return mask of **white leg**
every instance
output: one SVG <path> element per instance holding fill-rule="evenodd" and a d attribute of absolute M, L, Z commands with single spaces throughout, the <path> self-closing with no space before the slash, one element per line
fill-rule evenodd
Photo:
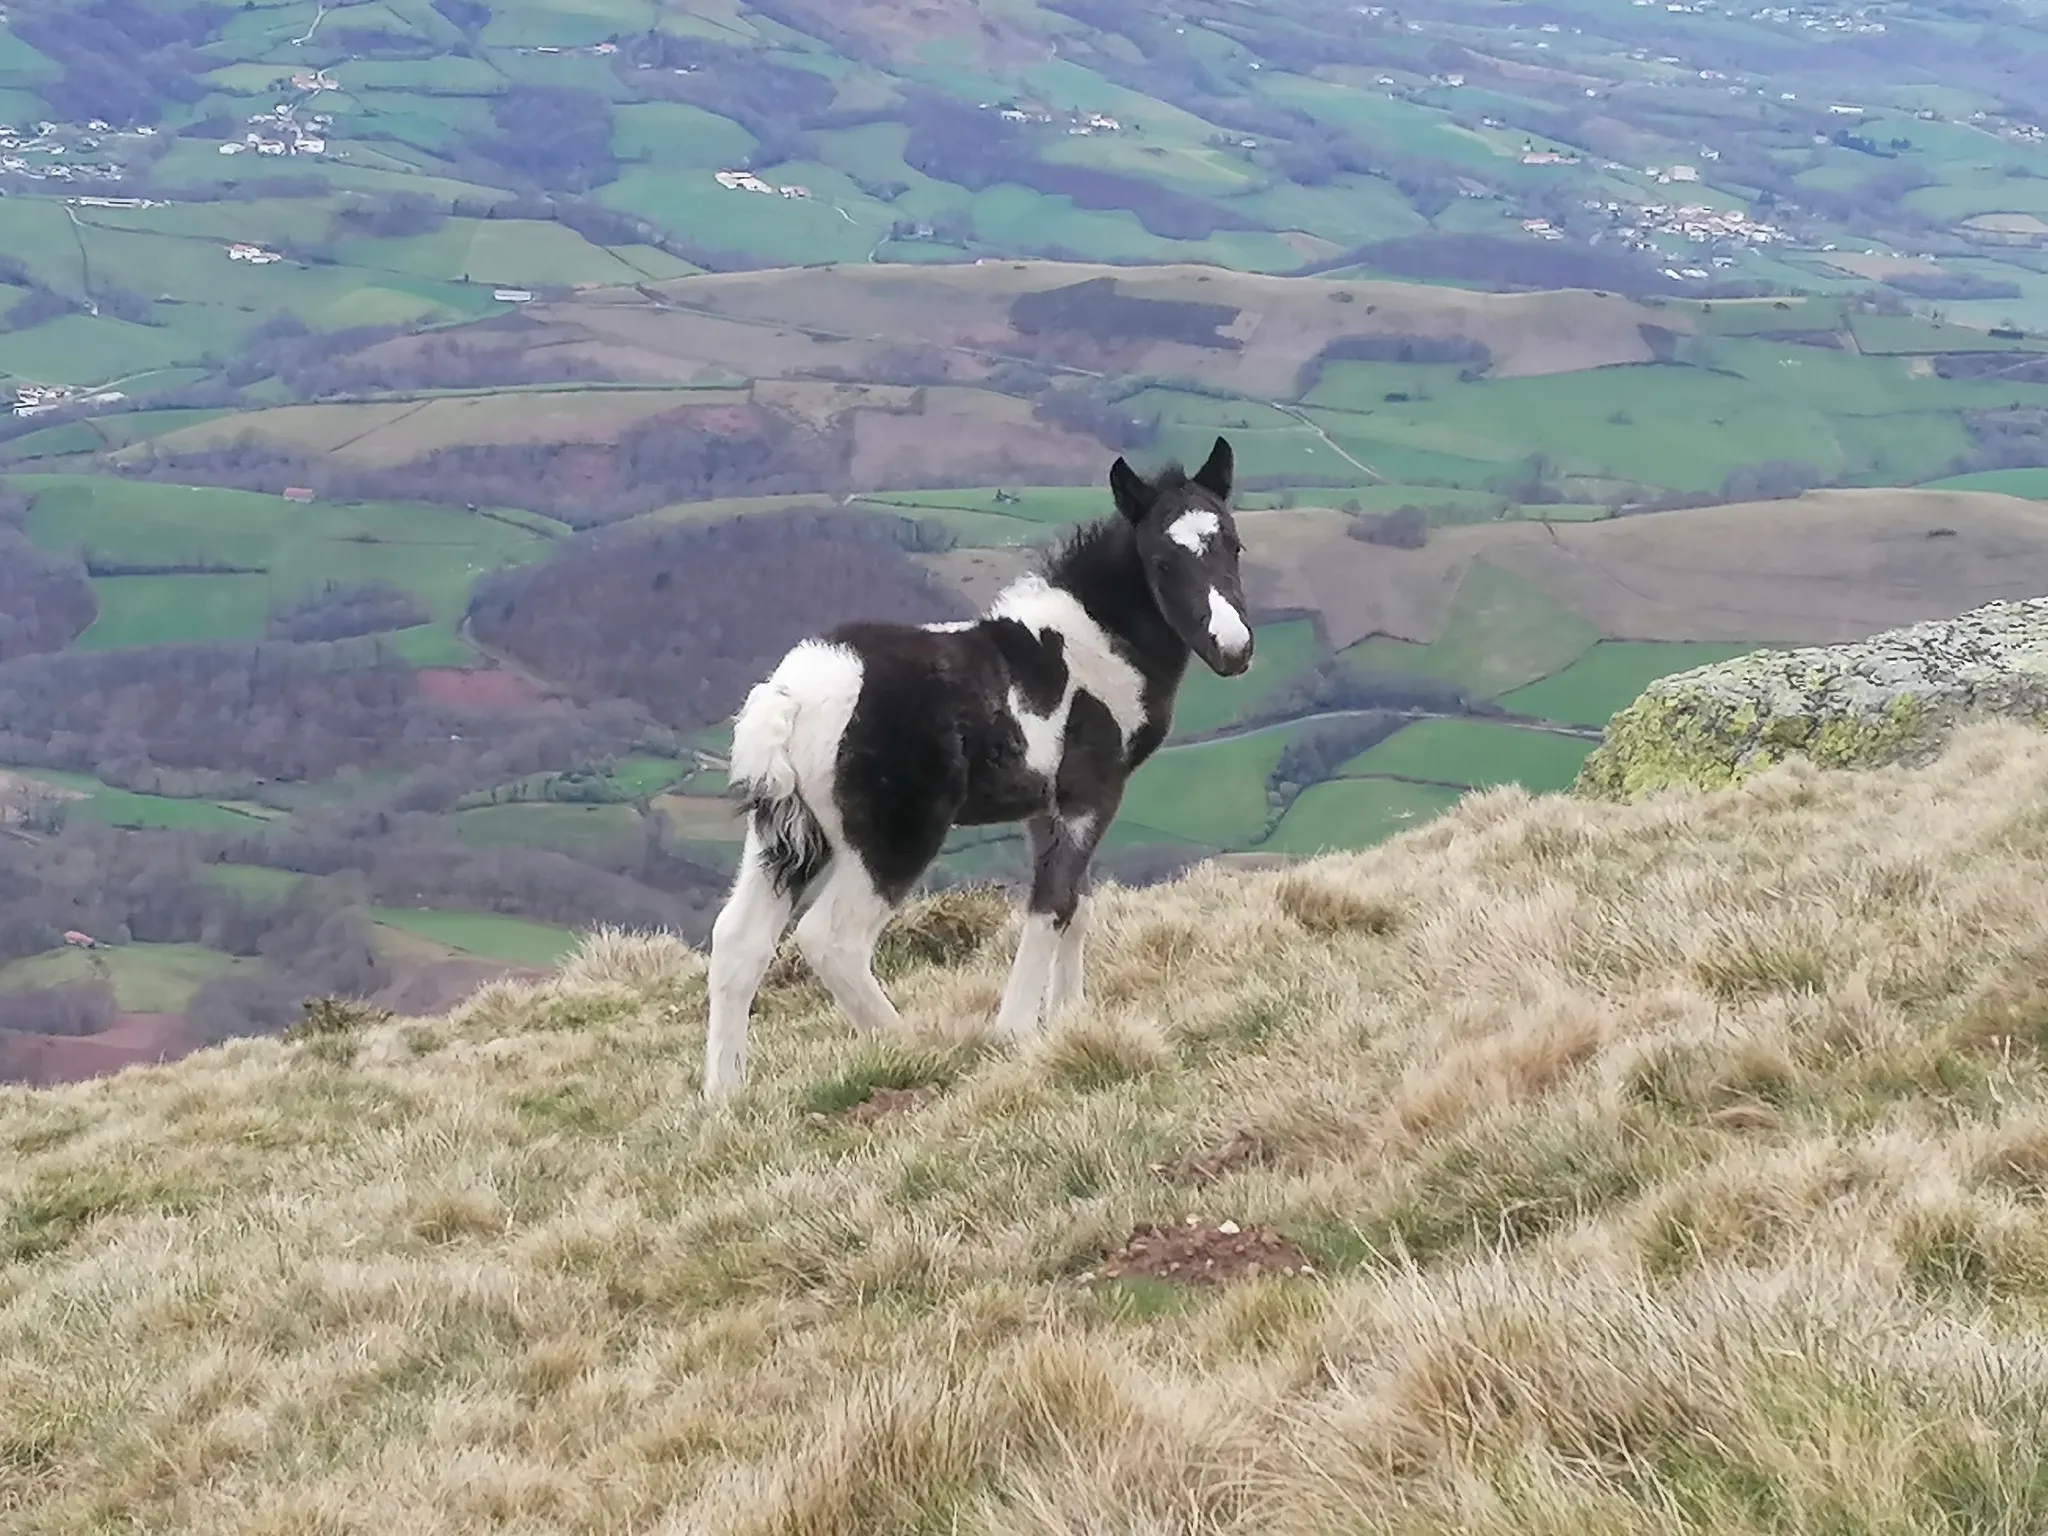
<path fill-rule="evenodd" d="M 1028 913 L 995 1024 L 998 1032 L 1014 1037 L 1034 1031 L 1041 1018 L 1058 939 L 1050 913 Z"/>
<path fill-rule="evenodd" d="M 1083 978 L 1086 931 L 1088 925 L 1090 900 L 1085 895 L 1080 898 L 1073 916 L 1066 928 L 1059 932 L 1052 962 L 1046 1009 L 1047 1019 L 1057 1018 L 1064 1010 L 1082 1003 L 1084 994 Z"/>
<path fill-rule="evenodd" d="M 709 1099 L 737 1089 L 745 1081 L 745 1058 L 751 1005 L 793 909 L 793 896 L 777 890 L 766 867 L 758 836 L 748 829 L 735 885 L 713 928 L 708 973 L 709 1011 L 704 1070 L 704 1094 Z"/>
<path fill-rule="evenodd" d="M 817 899 L 798 922 L 795 938 L 808 964 L 858 1030 L 879 1031 L 900 1028 L 903 1020 L 872 973 L 872 952 L 894 909 L 879 893 L 858 859 L 849 853 L 836 860 Z"/>

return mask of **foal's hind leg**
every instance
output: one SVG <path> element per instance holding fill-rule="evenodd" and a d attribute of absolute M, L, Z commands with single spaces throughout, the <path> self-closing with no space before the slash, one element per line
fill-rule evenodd
<path fill-rule="evenodd" d="M 860 858 L 848 851 L 835 860 L 819 895 L 797 924 L 795 939 L 808 964 L 856 1027 L 867 1032 L 901 1027 L 902 1019 L 873 974 L 871 961 L 874 948 L 897 905 L 881 893 Z"/>
<path fill-rule="evenodd" d="M 750 1008 L 791 914 L 797 893 L 786 889 L 773 877 L 759 833 L 748 827 L 735 886 L 713 926 L 708 972 L 709 1012 L 704 1071 L 704 1094 L 708 1098 L 731 1092 L 743 1084 Z"/>

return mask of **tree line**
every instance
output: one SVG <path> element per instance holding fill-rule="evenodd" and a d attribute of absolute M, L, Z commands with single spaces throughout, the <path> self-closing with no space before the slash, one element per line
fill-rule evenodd
<path fill-rule="evenodd" d="M 921 621 L 967 617 L 964 602 L 940 587 L 908 555 L 900 519 L 822 509 L 750 516 L 713 524 L 593 531 L 560 543 L 545 562 L 492 573 L 479 580 L 469 611 L 473 631 L 484 642 L 581 691 L 631 699 L 676 730 L 689 731 L 715 723 L 737 709 L 747 689 L 797 640 L 843 622 L 883 614 Z"/>

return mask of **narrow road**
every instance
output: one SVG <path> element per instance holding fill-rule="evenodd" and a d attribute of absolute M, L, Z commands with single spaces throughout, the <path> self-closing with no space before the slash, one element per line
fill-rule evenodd
<path fill-rule="evenodd" d="M 1315 421 L 1298 408 L 1277 401 L 1267 402 L 1275 409 L 1310 428 L 1326 446 L 1351 465 L 1380 483 L 1387 483 L 1388 477 L 1352 455 L 1342 447 Z"/>
<path fill-rule="evenodd" d="M 84 224 L 67 201 L 61 204 L 69 220 L 81 261 L 81 293 L 89 315 L 99 315 L 99 308 L 92 294 L 92 279 L 89 254 L 83 238 Z"/>

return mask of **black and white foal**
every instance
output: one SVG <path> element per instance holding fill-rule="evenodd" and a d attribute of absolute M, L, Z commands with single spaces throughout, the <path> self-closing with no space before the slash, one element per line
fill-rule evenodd
<path fill-rule="evenodd" d="M 818 894 L 795 928 L 805 960 L 858 1028 L 878 1031 L 901 1021 L 871 970 L 871 954 L 885 926 L 956 826 L 1027 821 L 1033 864 L 1027 918 L 997 1018 L 997 1030 L 1017 1036 L 1081 997 L 1087 865 L 1119 807 L 1127 778 L 1168 735 L 1175 696 L 1191 652 L 1222 677 L 1243 673 L 1254 653 L 1239 576 L 1240 543 L 1229 508 L 1234 452 L 1222 437 L 1192 478 L 1173 465 L 1148 482 L 1119 457 L 1108 474 L 1117 514 L 1075 530 L 1042 569 L 1009 585 L 979 620 L 918 626 L 860 621 L 798 644 L 748 696 L 734 723 L 729 772 L 749 821 L 737 880 L 712 933 L 705 1094 L 721 1095 L 743 1082 L 750 1006 L 794 907 L 814 885 Z"/>

